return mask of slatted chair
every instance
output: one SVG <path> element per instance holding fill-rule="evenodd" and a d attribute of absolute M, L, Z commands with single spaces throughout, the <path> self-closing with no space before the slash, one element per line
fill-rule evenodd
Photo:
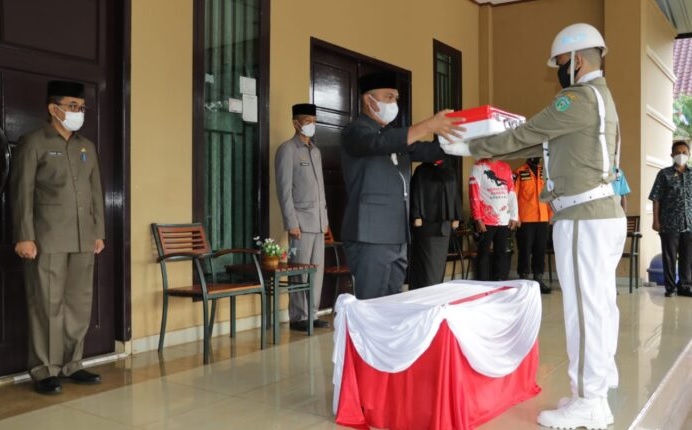
<path fill-rule="evenodd" d="M 325 245 L 325 249 L 331 250 L 333 253 L 333 260 L 334 264 L 329 266 L 325 265 L 324 270 L 324 278 L 329 277 L 334 279 L 335 284 L 333 310 L 335 307 L 336 301 L 340 292 L 340 288 L 339 279 L 343 277 L 348 277 L 350 281 L 351 294 L 355 294 L 355 278 L 347 264 L 344 264 L 340 256 L 343 255 L 342 243 L 335 240 L 329 227 L 324 237 Z"/>
<path fill-rule="evenodd" d="M 450 237 L 446 262 L 452 262 L 452 269 L 451 280 L 454 280 L 456 275 L 456 265 L 458 261 L 460 265 L 460 274 L 463 279 L 464 271 L 464 257 L 463 250 L 461 242 L 459 235 L 459 229 L 453 229 L 451 233 Z M 444 277 L 445 273 L 443 273 L 441 282 L 444 282 Z"/>
<path fill-rule="evenodd" d="M 204 347 L 203 358 L 205 364 L 209 362 L 210 338 L 212 336 L 217 300 L 230 297 L 231 307 L 231 336 L 235 335 L 235 297 L 242 295 L 255 294 L 259 296 L 261 305 L 261 343 L 261 348 L 265 348 L 265 288 L 258 259 L 259 251 L 252 249 L 226 249 L 212 252 L 204 228 L 200 223 L 184 224 L 159 224 L 153 223 L 151 227 L 158 253 L 157 262 L 160 264 L 163 284 L 163 307 L 158 351 L 162 351 L 164 343 L 168 310 L 168 297 L 181 297 L 203 302 L 203 319 Z M 242 259 L 246 259 L 254 269 L 252 274 L 243 273 L 240 282 L 231 277 L 229 282 L 217 282 L 217 276 L 214 267 L 214 259 L 227 254 L 237 254 Z M 188 286 L 170 287 L 168 276 L 168 265 L 175 262 L 192 262 L 195 272 L 195 284 Z M 204 268 L 206 263 L 210 268 L 211 282 L 208 282 Z M 211 302 L 211 312 L 209 312 L 209 302 Z"/>
<path fill-rule="evenodd" d="M 643 235 L 639 232 L 640 226 L 640 216 L 627 216 L 627 239 L 629 242 L 629 246 L 628 251 L 622 253 L 622 258 L 629 258 L 629 292 L 633 293 L 633 285 L 639 288 L 639 241 Z"/>
<path fill-rule="evenodd" d="M 549 226 L 548 237 L 546 247 L 546 252 L 548 271 L 548 275 L 550 283 L 552 284 L 553 278 L 553 267 L 552 263 L 555 254 L 553 242 L 553 227 L 551 223 Z"/>
<path fill-rule="evenodd" d="M 477 250 L 476 241 L 474 235 L 474 229 L 468 226 L 457 228 L 457 236 L 460 240 L 460 243 L 462 247 L 462 251 L 463 261 L 465 261 L 465 268 L 462 267 L 463 273 L 462 272 L 463 279 L 468 279 L 470 274 L 470 270 L 477 257 Z"/>

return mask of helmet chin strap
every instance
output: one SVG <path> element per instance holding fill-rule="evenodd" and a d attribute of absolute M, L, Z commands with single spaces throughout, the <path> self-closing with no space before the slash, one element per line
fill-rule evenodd
<path fill-rule="evenodd" d="M 574 86 L 575 80 L 575 75 L 574 77 L 575 69 L 575 51 L 571 51 L 570 66 L 570 84 Z"/>

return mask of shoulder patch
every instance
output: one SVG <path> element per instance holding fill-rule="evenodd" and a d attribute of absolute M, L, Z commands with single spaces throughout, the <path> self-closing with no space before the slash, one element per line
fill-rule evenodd
<path fill-rule="evenodd" d="M 562 112 L 568 110 L 571 105 L 577 98 L 575 93 L 571 92 L 566 92 L 559 95 L 555 100 L 554 105 L 557 111 Z"/>

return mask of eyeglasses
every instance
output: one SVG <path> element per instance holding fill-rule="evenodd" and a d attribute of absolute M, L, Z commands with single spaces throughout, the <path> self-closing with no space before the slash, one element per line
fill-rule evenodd
<path fill-rule="evenodd" d="M 87 108 L 85 105 L 79 105 L 76 103 L 62 104 L 64 103 L 58 103 L 59 106 L 62 106 L 67 107 L 68 111 L 73 112 L 82 112 L 82 113 L 86 112 Z"/>

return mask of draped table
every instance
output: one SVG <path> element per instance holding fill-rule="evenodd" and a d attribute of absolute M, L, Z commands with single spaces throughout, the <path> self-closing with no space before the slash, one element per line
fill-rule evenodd
<path fill-rule="evenodd" d="M 538 284 L 533 281 L 520 280 L 496 282 L 454 281 L 395 295 L 367 300 L 358 300 L 350 294 L 341 294 L 336 305 L 333 361 L 334 365 L 334 390 L 333 409 L 338 424 L 359 429 L 386 428 L 393 430 L 451 429 L 472 429 L 500 414 L 512 406 L 539 394 L 540 388 L 535 382 L 538 365 L 538 345 L 537 338 L 541 317 L 541 300 Z"/>

